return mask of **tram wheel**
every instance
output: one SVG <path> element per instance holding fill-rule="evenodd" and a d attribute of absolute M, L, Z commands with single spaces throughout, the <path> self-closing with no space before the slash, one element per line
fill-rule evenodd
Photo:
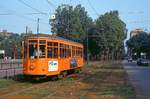
<path fill-rule="evenodd" d="M 58 80 L 58 77 L 56 76 L 52 76 L 51 80 L 54 81 Z"/>
<path fill-rule="evenodd" d="M 61 72 L 58 76 L 59 80 L 60 79 L 67 77 L 67 71 L 62 71 L 64 72 Z"/>

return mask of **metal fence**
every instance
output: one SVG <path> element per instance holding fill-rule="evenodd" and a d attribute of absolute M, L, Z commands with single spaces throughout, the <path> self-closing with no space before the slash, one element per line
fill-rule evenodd
<path fill-rule="evenodd" d="M 16 75 L 22 74 L 23 67 L 22 64 L 22 60 L 20 59 L 14 59 L 16 60 L 12 59 L 10 60 L 0 60 L 0 78 L 8 78 L 12 77 Z"/>

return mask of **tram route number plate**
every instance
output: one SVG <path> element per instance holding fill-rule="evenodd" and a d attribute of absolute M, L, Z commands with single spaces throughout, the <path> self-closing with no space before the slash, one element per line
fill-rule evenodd
<path fill-rule="evenodd" d="M 58 61 L 48 61 L 48 70 L 49 72 L 54 71 L 58 71 Z"/>

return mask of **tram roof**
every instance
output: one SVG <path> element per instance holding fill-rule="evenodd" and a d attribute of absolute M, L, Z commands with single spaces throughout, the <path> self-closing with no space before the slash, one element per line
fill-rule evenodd
<path fill-rule="evenodd" d="M 46 34 L 32 34 L 28 36 L 25 37 L 30 38 L 50 38 L 62 40 L 69 42 L 70 42 L 82 45 L 81 43 L 75 42 L 71 40 L 70 40 L 57 36 Z"/>

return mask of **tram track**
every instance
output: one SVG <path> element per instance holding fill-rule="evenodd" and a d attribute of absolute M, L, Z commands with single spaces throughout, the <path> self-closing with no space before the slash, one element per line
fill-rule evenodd
<path fill-rule="evenodd" d="M 36 89 L 37 88 L 41 88 L 46 85 L 50 83 L 51 82 L 45 82 L 43 83 L 38 84 L 34 85 L 33 85 L 30 87 L 21 89 L 21 90 L 16 89 L 16 91 L 12 92 L 13 91 L 8 88 L 10 91 L 11 92 L 7 92 L 7 93 L 0 96 L 0 99 L 4 99 L 5 97 L 14 96 L 20 93 L 21 93 L 31 90 L 35 88 Z"/>
<path fill-rule="evenodd" d="M 43 82 L 43 81 L 40 83 L 35 83 L 32 85 L 27 85 L 28 88 L 22 88 L 26 86 L 22 85 L 18 85 L 19 86 L 21 87 L 21 91 L 20 88 L 16 88 L 15 90 L 10 90 L 10 87 L 3 89 L 6 90 L 7 90 L 7 92 L 3 94 L 0 93 L 0 99 L 4 99 L 11 96 L 15 96 L 21 93 L 25 93 L 23 92 L 27 93 L 25 92 L 35 89 L 35 91 L 37 87 L 39 89 L 45 86 L 54 86 L 52 85 L 56 82 L 51 81 Z M 69 75 L 68 75 L 64 78 L 77 78 L 80 76 L 77 74 L 71 74 Z M 53 93 L 47 96 L 51 96 L 56 93 Z M 63 78 L 59 80 L 65 79 Z M 15 86 L 17 86 L 17 85 L 16 83 Z M 1 89 L 0 92 L 2 91 Z"/>

